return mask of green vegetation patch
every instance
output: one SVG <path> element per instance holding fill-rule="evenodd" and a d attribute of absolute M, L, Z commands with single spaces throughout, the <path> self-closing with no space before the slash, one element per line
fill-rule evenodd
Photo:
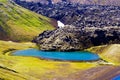
<path fill-rule="evenodd" d="M 2 36 L 2 38 L 0 35 L 0 39 L 5 40 L 20 41 L 31 41 L 33 38 L 34 37 L 46 30 L 53 30 L 54 28 L 52 24 L 51 23 L 51 19 L 48 18 L 44 16 L 40 15 L 37 14 L 24 8 L 19 6 L 13 2 L 8 0 L 9 1 L 5 0 L 1 0 L 3 1 L 0 1 L 0 5 L 1 3 L 0 8 L 0 32 Z"/>
<path fill-rule="evenodd" d="M 86 50 L 94 53 L 99 54 L 100 57 L 104 60 L 108 62 L 112 63 L 116 65 L 120 65 L 120 44 L 110 44 L 108 45 L 99 46 L 88 48 L 90 49 L 86 49 Z"/>

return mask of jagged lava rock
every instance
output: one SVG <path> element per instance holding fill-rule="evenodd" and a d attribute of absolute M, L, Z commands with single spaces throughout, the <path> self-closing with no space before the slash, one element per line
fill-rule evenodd
<path fill-rule="evenodd" d="M 120 26 L 120 6 L 112 6 L 108 5 L 110 6 L 104 5 L 105 6 L 97 5 L 91 5 L 77 4 L 66 2 L 60 2 L 56 4 L 41 4 L 41 2 L 36 3 L 30 2 L 23 2 L 21 1 L 19 2 L 20 1 L 16 2 L 18 4 L 37 13 L 41 14 L 50 18 L 53 18 L 60 21 L 66 25 L 73 25 L 77 27 L 86 27 L 84 26 L 89 27 L 87 26 L 92 27 L 96 27 L 100 26 L 98 27 L 113 26 Z"/>
<path fill-rule="evenodd" d="M 42 50 L 59 51 L 68 51 L 83 50 L 92 46 L 103 45 L 101 44 L 116 43 L 120 43 L 120 28 L 118 27 L 112 27 L 96 28 L 97 27 L 89 28 L 90 27 L 81 28 L 75 27 L 73 26 L 68 25 L 62 28 L 59 28 L 55 30 L 51 31 L 45 31 L 33 40 L 33 42 L 37 43 L 37 44 L 40 48 Z"/>

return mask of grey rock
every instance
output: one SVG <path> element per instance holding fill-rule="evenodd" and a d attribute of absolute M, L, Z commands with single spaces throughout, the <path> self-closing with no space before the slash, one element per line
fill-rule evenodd
<path fill-rule="evenodd" d="M 72 26 L 73 27 L 69 26 L 65 26 L 64 28 L 59 28 L 55 30 L 51 31 L 45 31 L 33 40 L 33 42 L 37 43 L 37 44 L 41 50 L 59 51 L 68 51 L 83 50 L 92 46 L 96 46 L 104 44 L 119 43 L 120 43 L 120 28 L 118 27 L 112 27 L 108 26 L 110 27 L 98 28 L 94 27 L 92 28 L 86 27 L 88 28 L 80 28 Z"/>
<path fill-rule="evenodd" d="M 16 3 L 22 6 L 35 12 L 51 18 L 53 18 L 60 21 L 65 24 L 68 25 L 73 25 L 77 27 L 97 27 L 114 26 L 120 26 L 120 6 L 105 5 L 101 6 L 103 5 L 89 5 L 77 4 L 66 2 L 60 2 L 56 4 L 52 4 L 46 5 L 44 3 L 44 5 L 39 2 L 38 3 L 26 2 L 19 1 L 17 2 Z"/>

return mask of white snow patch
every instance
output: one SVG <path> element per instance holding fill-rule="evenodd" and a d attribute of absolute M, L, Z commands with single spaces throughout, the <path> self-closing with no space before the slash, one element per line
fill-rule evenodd
<path fill-rule="evenodd" d="M 65 26 L 61 21 L 57 21 L 58 27 L 61 28 Z"/>

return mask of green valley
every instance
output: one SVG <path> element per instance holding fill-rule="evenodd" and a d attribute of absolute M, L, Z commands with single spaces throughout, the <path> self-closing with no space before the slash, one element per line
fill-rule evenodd
<path fill-rule="evenodd" d="M 96 27 L 91 27 L 81 28 L 77 27 L 77 30 L 74 26 L 72 29 L 72 25 L 67 25 L 69 26 L 64 29 L 60 28 L 56 29 L 56 20 L 46 17 L 26 9 L 22 7 L 17 4 L 12 0 L 0 0 L 0 80 L 109 80 L 119 74 L 120 74 L 120 44 L 118 43 L 120 38 L 119 35 L 119 30 L 120 28 L 115 26 L 109 27 L 100 28 L 96 31 L 95 31 Z M 12 54 L 20 50 L 35 49 L 40 51 L 45 50 L 44 52 L 47 52 L 47 49 L 44 47 L 51 48 L 51 52 L 55 50 L 56 46 L 59 50 L 61 45 L 61 47 L 67 51 L 67 49 L 73 50 L 74 52 L 74 46 L 77 53 L 81 51 L 79 50 L 83 50 L 80 52 L 90 52 L 95 55 L 99 56 L 99 58 L 95 60 L 87 61 L 82 61 L 58 60 L 40 57 L 26 56 L 19 56 Z M 107 43 L 103 44 L 105 38 L 106 42 L 109 38 L 109 43 Z M 95 45 L 92 42 L 97 44 L 97 40 L 99 45 Z M 26 53 L 30 54 L 34 53 L 28 52 Z M 105 32 L 107 31 L 111 31 L 109 33 Z M 87 33 L 84 32 L 85 29 Z M 95 34 L 95 32 L 98 33 L 99 34 Z M 113 44 L 112 42 L 111 38 L 112 40 L 113 38 Z M 114 41 L 114 37 L 115 35 L 115 39 Z M 110 36 L 107 38 L 105 37 Z M 102 30 L 105 29 L 105 31 Z M 101 35 L 102 32 L 102 37 Z M 87 37 L 85 36 L 88 35 Z M 57 53 L 57 48 L 56 51 Z M 69 56 L 64 56 L 67 57 Z"/>

